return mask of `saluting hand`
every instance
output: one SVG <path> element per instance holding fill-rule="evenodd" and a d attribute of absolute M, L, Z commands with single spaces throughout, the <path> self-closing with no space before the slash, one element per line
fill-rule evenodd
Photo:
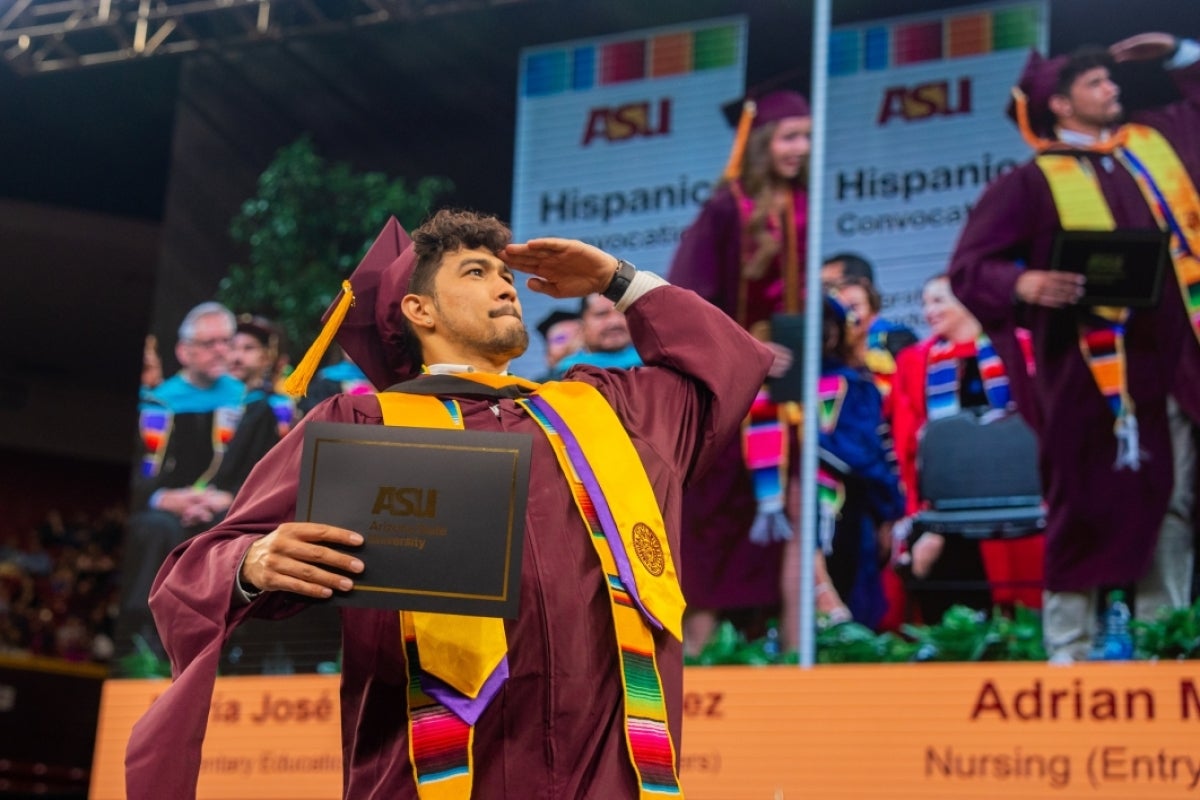
<path fill-rule="evenodd" d="M 1173 34 L 1158 32 L 1148 32 L 1123 39 L 1109 46 L 1109 52 L 1116 62 L 1151 60 L 1166 58 L 1174 52 L 1178 44 L 1178 39 Z"/>
<path fill-rule="evenodd" d="M 354 586 L 349 578 L 324 569 L 330 567 L 352 573 L 362 573 L 363 563 L 353 556 L 335 549 L 328 545 L 359 546 L 364 538 L 354 531 L 318 523 L 290 522 L 281 525 L 272 532 L 251 545 L 243 561 L 240 577 L 243 585 L 265 591 L 286 591 L 317 598 L 331 597 L 333 589 L 348 591 Z"/>
<path fill-rule="evenodd" d="M 513 269 L 531 274 L 525 285 L 532 290 L 556 298 L 581 297 L 606 290 L 617 270 L 617 259 L 603 250 L 581 241 L 557 238 L 542 238 L 523 243 L 511 243 L 498 256 Z"/>

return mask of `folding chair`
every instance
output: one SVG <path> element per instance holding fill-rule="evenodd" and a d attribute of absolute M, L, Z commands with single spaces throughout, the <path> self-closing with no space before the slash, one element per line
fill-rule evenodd
<path fill-rule="evenodd" d="M 941 579 L 907 583 L 912 591 L 963 592 L 990 590 L 993 604 L 1021 603 L 1031 608 L 1041 608 L 1042 540 L 1012 541 L 1040 534 L 1045 528 L 1046 514 L 1041 491 L 1036 437 L 1018 414 L 973 408 L 928 423 L 918 446 L 918 489 L 926 507 L 912 518 L 911 542 L 925 532 L 978 541 L 987 581 Z"/>
<path fill-rule="evenodd" d="M 1037 443 L 1032 431 L 1017 414 L 980 410 L 963 411 L 928 423 L 918 447 L 917 465 L 920 496 L 929 505 L 912 520 L 914 533 L 928 531 L 979 539 L 1023 537 L 1044 530 L 1046 517 L 1042 499 L 1037 459 Z"/>

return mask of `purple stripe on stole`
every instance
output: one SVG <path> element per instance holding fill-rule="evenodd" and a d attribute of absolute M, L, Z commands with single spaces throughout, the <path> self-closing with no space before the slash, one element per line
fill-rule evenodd
<path fill-rule="evenodd" d="M 501 660 L 481 688 L 476 698 L 470 698 L 439 679 L 422 670 L 421 677 L 421 688 L 429 696 L 438 701 L 466 723 L 473 726 L 510 675 L 506 655 Z"/>
<path fill-rule="evenodd" d="M 568 457 L 580 478 L 591 500 L 611 551 L 620 578 L 630 597 L 651 625 L 660 630 L 664 629 L 662 623 L 646 609 L 640 598 L 625 548 L 603 493 L 576 439 L 563 420 L 545 400 L 534 394 L 529 398 L 550 421 L 564 443 Z"/>

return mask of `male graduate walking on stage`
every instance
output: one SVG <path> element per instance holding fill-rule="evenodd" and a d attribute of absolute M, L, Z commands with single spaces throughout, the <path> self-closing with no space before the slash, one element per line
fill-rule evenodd
<path fill-rule="evenodd" d="M 678 795 L 678 749 L 682 715 L 681 596 L 676 561 L 683 485 L 734 437 L 771 361 L 770 353 L 721 312 L 696 296 L 581 242 L 549 238 L 511 245 L 508 230 L 494 218 L 441 211 L 409 238 L 393 221 L 350 281 L 330 320 L 346 313 L 337 340 L 381 390 L 380 394 L 338 395 L 317 406 L 255 469 L 222 524 L 177 548 L 159 575 L 150 600 L 177 678 L 136 726 L 126 755 L 129 798 L 182 798 L 194 795 L 201 743 L 220 645 L 230 629 L 248 616 L 284 616 L 352 584 L 365 565 L 332 546 L 360 544 L 361 533 L 310 522 L 294 522 L 303 429 L 312 420 L 526 433 L 533 439 L 518 619 L 502 620 L 354 608 L 342 611 L 344 657 L 341 695 L 345 797 L 352 798 L 646 798 Z M 528 288 L 560 299 L 602 292 L 624 312 L 645 366 L 634 371 L 576 367 L 568 381 L 538 386 L 506 374 L 509 363 L 528 342 L 512 269 L 530 273 Z"/>
<path fill-rule="evenodd" d="M 1047 516 L 1045 642 L 1052 661 L 1086 659 L 1093 647 L 1101 591 L 1119 586 L 1135 588 L 1135 615 L 1151 619 L 1160 607 L 1186 605 L 1190 600 L 1195 444 L 1187 415 L 1200 420 L 1200 382 L 1178 380 L 1199 357 L 1200 318 L 1200 206 L 1195 183 L 1200 166 L 1200 44 L 1152 32 L 1110 46 L 1046 60 L 1033 52 L 1021 77 L 1011 112 L 1037 155 L 1032 161 L 996 179 L 975 205 L 953 255 L 950 272 L 954 292 L 982 324 L 1002 356 L 1020 409 L 1038 432 Z M 1062 230 L 1118 231 L 1157 228 L 1171 233 L 1171 256 L 1157 306 L 1135 308 L 1079 304 L 1087 288 L 1081 273 L 1051 268 L 1055 241 Z M 1109 72 L 1116 62 L 1162 57 L 1184 100 L 1135 115 L 1124 125 L 1119 89 Z M 1014 335 L 1018 327 L 1031 331 L 1036 374 L 1027 371 Z"/>

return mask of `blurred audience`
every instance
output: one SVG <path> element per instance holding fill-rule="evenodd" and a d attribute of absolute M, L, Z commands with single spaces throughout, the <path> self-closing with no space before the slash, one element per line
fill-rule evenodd
<path fill-rule="evenodd" d="M 563 357 L 551 372 L 553 379 L 561 378 L 573 366 L 583 364 L 606 368 L 628 368 L 640 366 L 642 361 L 633 345 L 624 314 L 616 310 L 614 302 L 596 293 L 581 298 L 580 311 L 582 347 Z"/>
<path fill-rule="evenodd" d="M 538 323 L 537 328 L 544 341 L 546 371 L 539 381 L 552 380 L 558 366 L 562 359 L 577 352 L 582 345 L 582 320 L 579 312 L 558 309 L 551 312 Z"/>
<path fill-rule="evenodd" d="M 0 531 L 0 653 L 55 657 L 73 661 L 107 661 L 113 657 L 113 636 L 118 607 L 117 551 L 126 516 L 124 509 L 114 507 L 92 518 L 82 514 L 73 515 L 68 522 L 58 511 L 50 511 L 38 529 Z"/>

